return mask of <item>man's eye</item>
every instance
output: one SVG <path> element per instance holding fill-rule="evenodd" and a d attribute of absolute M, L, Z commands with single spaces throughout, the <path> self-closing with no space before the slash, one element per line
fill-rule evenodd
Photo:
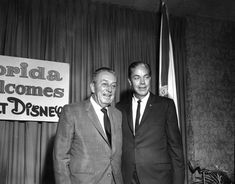
<path fill-rule="evenodd" d="M 139 79 L 139 77 L 135 77 L 132 79 L 137 80 Z"/>
<path fill-rule="evenodd" d="M 108 84 L 106 83 L 102 83 L 101 86 L 104 87 L 108 87 Z"/>
<path fill-rule="evenodd" d="M 101 83 L 101 85 L 103 88 L 107 88 L 112 87 L 110 88 L 114 89 L 118 86 L 115 84 L 110 84 L 110 85 L 107 83 Z"/>
<path fill-rule="evenodd" d="M 111 85 L 111 88 L 114 89 L 118 86 L 116 85 Z"/>

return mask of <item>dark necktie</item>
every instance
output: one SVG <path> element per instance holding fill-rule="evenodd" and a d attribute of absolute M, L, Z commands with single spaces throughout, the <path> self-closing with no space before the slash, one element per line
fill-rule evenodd
<path fill-rule="evenodd" d="M 138 104 L 136 114 L 135 127 L 135 133 L 137 129 L 138 129 L 140 116 L 140 106 L 141 100 L 138 100 L 137 102 Z"/>
<path fill-rule="evenodd" d="M 102 108 L 101 110 L 104 114 L 104 125 L 106 133 L 110 146 L 111 146 L 111 127 L 110 120 L 107 113 L 107 109 L 106 108 Z"/>

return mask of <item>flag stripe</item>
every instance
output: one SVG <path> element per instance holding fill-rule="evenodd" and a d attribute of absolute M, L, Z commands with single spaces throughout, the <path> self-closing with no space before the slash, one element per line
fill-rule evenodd
<path fill-rule="evenodd" d="M 160 96 L 166 96 L 174 100 L 175 105 L 178 119 L 179 121 L 178 110 L 178 105 L 177 96 L 176 85 L 174 64 L 173 53 L 173 49 L 170 31 L 169 20 L 168 14 L 167 12 L 167 8 L 164 2 L 162 2 L 161 11 L 161 21 L 160 38 L 160 42 L 159 63 L 159 92 Z"/>
<path fill-rule="evenodd" d="M 169 62 L 169 52 L 168 54 L 169 48 L 169 31 L 167 23 L 167 17 L 166 13 L 163 13 L 161 17 L 161 27 L 162 25 L 161 32 L 161 39 L 162 37 L 161 47 L 165 49 L 162 49 L 162 67 L 161 72 L 162 70 L 161 78 L 161 82 L 162 86 L 167 85 L 168 81 L 167 72 L 168 74 Z M 165 12 L 165 7 L 163 7 L 163 11 Z"/>

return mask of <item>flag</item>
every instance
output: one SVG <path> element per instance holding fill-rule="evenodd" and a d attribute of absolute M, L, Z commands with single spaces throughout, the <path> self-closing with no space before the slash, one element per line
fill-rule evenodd
<path fill-rule="evenodd" d="M 173 54 L 173 50 L 171 36 L 170 32 L 169 19 L 166 4 L 162 1 L 161 8 L 161 19 L 160 32 L 160 36 L 159 65 L 159 95 L 168 97 L 174 100 L 177 116 L 179 121 L 178 104 L 177 97 L 176 84 L 174 63 Z"/>

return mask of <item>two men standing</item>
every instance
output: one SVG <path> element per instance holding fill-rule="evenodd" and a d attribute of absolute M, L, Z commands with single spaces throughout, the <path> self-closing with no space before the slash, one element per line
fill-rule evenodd
<path fill-rule="evenodd" d="M 141 62 L 134 62 L 129 66 L 128 73 L 128 80 L 133 90 L 133 96 L 127 100 L 118 103 L 117 107 L 120 111 L 110 105 L 114 98 L 117 80 L 114 72 L 107 68 L 103 68 L 99 69 L 94 73 L 93 80 L 90 85 L 92 93 L 91 97 L 84 102 L 67 105 L 63 108 L 58 126 L 55 142 L 54 151 L 54 163 L 55 175 L 57 184 L 123 184 L 143 184 L 184 184 L 184 165 L 183 152 L 181 138 L 178 126 L 174 103 L 171 99 L 155 96 L 150 92 L 151 70 L 148 64 Z"/>

